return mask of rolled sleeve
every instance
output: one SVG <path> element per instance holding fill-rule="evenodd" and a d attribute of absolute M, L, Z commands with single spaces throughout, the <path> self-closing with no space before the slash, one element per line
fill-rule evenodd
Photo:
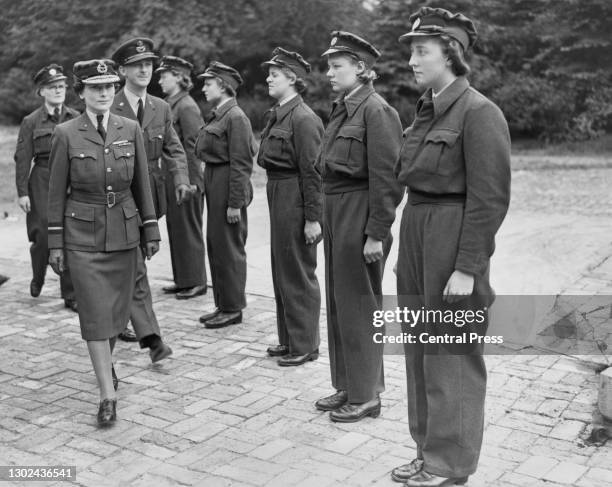
<path fill-rule="evenodd" d="M 490 102 L 469 111 L 466 116 L 464 128 L 464 156 L 466 172 L 466 202 L 458 252 L 455 264 L 457 270 L 476 275 L 482 275 L 486 270 L 495 247 L 495 235 L 502 223 L 509 207 L 511 174 L 510 157 L 510 137 L 508 127 L 501 110 Z"/>

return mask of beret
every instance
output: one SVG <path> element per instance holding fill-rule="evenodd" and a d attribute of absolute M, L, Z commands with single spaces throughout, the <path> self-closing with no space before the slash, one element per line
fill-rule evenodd
<path fill-rule="evenodd" d="M 311 70 L 311 66 L 299 53 L 286 50 L 280 47 L 274 48 L 272 59 L 263 63 L 262 66 L 272 66 L 285 67 L 290 69 L 299 77 L 305 77 Z"/>
<path fill-rule="evenodd" d="M 330 43 L 330 47 L 321 55 L 324 56 L 340 52 L 345 52 L 354 55 L 369 65 L 373 65 L 376 60 L 381 56 L 381 53 L 370 43 L 364 39 L 352 33 L 341 31 L 333 31 L 331 34 L 332 38 Z"/>
<path fill-rule="evenodd" d="M 459 13 L 454 14 L 447 10 L 442 8 L 421 7 L 417 12 L 412 14 L 409 18 L 412 25 L 410 32 L 400 36 L 399 41 L 411 41 L 413 37 L 424 36 L 436 36 L 445 34 L 457 40 L 462 46 L 465 51 L 475 43 L 477 36 L 476 28 L 471 20 L 463 14 Z"/>

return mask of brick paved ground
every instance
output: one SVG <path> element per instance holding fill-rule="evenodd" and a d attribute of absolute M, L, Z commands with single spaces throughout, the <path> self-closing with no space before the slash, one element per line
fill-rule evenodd
<path fill-rule="evenodd" d="M 58 282 L 53 275 L 38 300 L 25 294 L 29 278 L 14 277 L 0 288 L 0 464 L 76 464 L 78 485 L 96 486 L 239 485 L 294 486 L 361 485 L 392 486 L 388 473 L 393 467 L 414 457 L 414 445 L 408 433 L 403 363 L 400 356 L 385 357 L 387 386 L 381 418 L 343 425 L 329 423 L 327 415 L 314 410 L 313 401 L 330 392 L 327 348 L 324 342 L 321 359 L 303 367 L 283 369 L 265 355 L 265 347 L 275 342 L 273 303 L 271 298 L 250 296 L 244 324 L 216 331 L 205 330 L 194 319 L 202 312 L 213 307 L 209 296 L 183 303 L 160 293 L 162 281 L 152 279 L 156 309 L 167 339 L 176 354 L 158 366 L 151 365 L 147 355 L 132 344 L 119 343 L 115 355 L 120 382 L 117 426 L 104 432 L 95 428 L 97 390 L 85 346 L 80 337 L 77 316 L 63 308 L 55 291 Z M 579 440 L 587 434 L 596 399 L 597 377 L 593 368 L 559 356 L 488 356 L 487 428 L 479 470 L 469 481 L 469 486 L 570 486 L 589 487 L 612 485 L 612 445 L 596 448 Z M 26 263 L 1 261 L 2 269 L 14 276 L 29 274 Z"/>

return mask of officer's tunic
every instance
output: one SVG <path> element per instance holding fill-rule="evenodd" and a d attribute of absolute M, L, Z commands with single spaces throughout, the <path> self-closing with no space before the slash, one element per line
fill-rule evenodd
<path fill-rule="evenodd" d="M 279 343 L 289 347 L 290 353 L 297 355 L 308 354 L 319 347 L 319 320 L 321 299 L 319 284 L 315 273 L 317 257 L 315 244 L 306 245 L 304 233 L 305 220 L 322 222 L 322 207 L 321 178 L 315 168 L 316 158 L 320 148 L 323 126 L 321 120 L 304 102 L 301 96 L 297 95 L 286 103 L 274 109 L 270 121 L 263 132 L 257 163 L 268 171 L 267 194 L 271 226 L 271 253 L 272 273 L 276 304 Z"/>
<path fill-rule="evenodd" d="M 254 140 L 250 122 L 233 97 L 213 111 L 213 117 L 200 131 L 196 144 L 196 156 L 205 162 L 204 180 L 207 210 L 207 219 L 206 242 L 213 286 L 215 306 L 223 312 L 233 312 L 241 310 L 246 307 L 245 287 L 246 283 L 246 255 L 245 246 L 248 232 L 247 207 L 252 200 L 253 191 L 250 179 L 252 171 L 254 151 Z M 240 208 L 242 217 L 238 223 L 231 224 L 227 222 L 227 207 Z"/>
<path fill-rule="evenodd" d="M 170 106 L 175 130 L 184 148 L 188 164 L 190 184 L 198 188 L 189 200 L 185 201 L 179 206 L 176 201 L 175 194 L 175 184 L 171 175 L 167 175 L 165 179 L 166 186 L 167 208 L 166 220 L 170 245 L 171 260 L 175 285 L 179 288 L 188 288 L 206 284 L 205 251 L 203 232 L 204 186 L 201 162 L 195 155 L 195 144 L 199 130 L 203 124 L 199 107 L 190 95 L 186 91 L 182 91 L 177 94 L 166 99 Z"/>
<path fill-rule="evenodd" d="M 106 142 L 100 135 L 86 113 L 73 120 L 59 125 L 55 129 L 50 158 L 51 172 L 49 194 L 49 249 L 64 249 L 75 285 L 82 336 L 84 340 L 101 340 L 111 338 L 122 332 L 128 321 L 134 288 L 142 225 L 143 241 L 160 240 L 148 179 L 146 158 L 141 131 L 136 122 L 109 114 Z"/>
<path fill-rule="evenodd" d="M 166 201 L 164 175 L 162 168 L 162 159 L 173 179 L 176 186 L 189 183 L 185 153 L 172 124 L 172 117 L 169 105 L 159 98 L 147 94 L 143 110 L 142 132 L 148 165 L 149 178 L 156 217 L 161 217 L 166 211 Z M 147 277 L 147 271 L 143 256 L 139 253 L 138 259 L 136 283 L 131 314 L 131 321 L 138 340 L 150 335 L 161 336 L 158 322 L 153 310 L 151 292 Z M 116 95 L 110 112 L 137 121 L 137 116 L 131 108 L 122 88 Z"/>
<path fill-rule="evenodd" d="M 431 89 L 418 101 L 416 119 L 405 132 L 401 155 L 396 171 L 400 183 L 408 187 L 408 202 L 402 216 L 397 274 L 397 287 L 400 300 L 410 302 L 412 306 L 439 306 L 445 285 L 455 269 L 474 275 L 474 294 L 465 303 L 481 308 L 491 304 L 494 293 L 489 284 L 489 261 L 494 249 L 494 237 L 507 212 L 510 195 L 510 139 L 506 121 L 498 107 L 471 87 L 465 77 L 459 77 L 432 101 Z M 476 469 L 482 441 L 486 379 L 486 371 L 480 346 L 464 348 L 417 344 L 405 346 L 409 419 L 410 429 L 427 472 L 446 477 L 462 477 L 472 474 Z"/>
<path fill-rule="evenodd" d="M 51 140 L 53 131 L 57 123 L 72 119 L 78 115 L 77 111 L 63 105 L 60 113 L 59 120 L 55 121 L 44 105 L 25 117 L 21 125 L 14 159 L 16 164 L 16 181 L 18 197 L 29 196 L 31 208 L 26 217 L 28 240 L 32 242 L 30 250 L 33 273 L 33 280 L 40 285 L 44 284 L 48 262 L 47 210 L 49 183 L 49 155 L 51 148 Z M 64 299 L 70 300 L 74 299 L 74 291 L 69 271 L 65 271 L 60 277 L 61 294 Z"/>
<path fill-rule="evenodd" d="M 328 335 L 332 384 L 337 390 L 347 390 L 349 403 L 363 403 L 371 400 L 384 390 L 383 365 L 383 344 L 374 344 L 371 319 L 373 312 L 380 307 L 383 270 L 392 240 L 390 229 L 395 217 L 395 210 L 401 199 L 401 189 L 394 176 L 393 169 L 399 154 L 402 131 L 398 113 L 375 92 L 371 83 L 366 83 L 349 97 L 335 102 L 324 136 L 319 165 L 323 177 L 324 201 L 324 245 L 326 260 L 326 288 Z M 373 263 L 365 264 L 363 248 L 368 235 L 383 242 L 384 257 Z"/>

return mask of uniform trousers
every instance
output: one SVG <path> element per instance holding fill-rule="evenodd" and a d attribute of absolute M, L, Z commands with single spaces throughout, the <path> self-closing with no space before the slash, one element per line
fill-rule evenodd
<path fill-rule="evenodd" d="M 482 355 L 482 347 L 478 345 L 471 347 L 470 353 L 445 345 L 419 344 L 405 344 L 409 425 L 411 434 L 417 445 L 417 457 L 424 459 L 424 469 L 430 473 L 446 477 L 461 477 L 470 475 L 476 470 L 482 442 L 487 373 Z M 400 306 L 435 307 L 440 303 L 444 287 L 453 272 L 460 239 L 464 209 L 462 203 L 426 204 L 411 202 L 410 197 L 402 215 L 397 272 L 397 287 Z M 475 276 L 474 296 L 467 300 L 492 296 L 487 271 L 484 276 Z"/>
<path fill-rule="evenodd" d="M 366 240 L 365 229 L 369 213 L 369 195 L 366 189 L 340 193 L 324 194 L 324 238 L 328 339 L 332 385 L 338 390 L 348 391 L 348 402 L 358 404 L 372 400 L 384 390 L 383 344 L 374 343 L 372 320 L 373 312 L 381 307 L 382 281 L 384 267 L 392 241 L 390 233 L 383 243 L 384 258 L 367 265 L 363 255 L 363 248 Z"/>
<path fill-rule="evenodd" d="M 166 182 L 167 210 L 166 216 L 174 283 L 179 288 L 189 288 L 206 284 L 205 256 L 205 245 L 202 231 L 203 223 L 204 195 L 199 189 L 187 200 L 178 205 L 176 201 L 174 181 L 171 175 L 166 175 Z"/>
<path fill-rule="evenodd" d="M 280 344 L 289 347 L 290 353 L 297 355 L 306 354 L 318 349 L 320 341 L 319 322 L 321 299 L 319 284 L 315 273 L 317 262 L 317 248 L 315 244 L 307 245 L 304 236 L 304 215 L 303 200 L 297 175 L 282 178 L 275 176 L 273 172 L 268 172 L 267 193 L 271 227 L 271 255 L 272 273 L 276 305 L 278 335 Z"/>
<path fill-rule="evenodd" d="M 206 164 L 204 175 L 206 205 L 208 209 L 207 218 L 206 241 L 213 288 L 214 303 L 221 312 L 234 312 L 239 311 L 246 307 L 246 297 L 245 293 L 247 268 L 245 247 L 248 231 L 247 210 L 246 206 L 250 201 L 241 208 L 241 220 L 237 223 L 231 224 L 227 222 L 227 213 L 229 194 L 230 164 Z"/>
<path fill-rule="evenodd" d="M 31 208 L 26 217 L 26 223 L 28 238 L 31 243 L 30 250 L 34 281 L 42 286 L 45 280 L 49 257 L 48 246 L 48 216 L 49 171 L 48 166 L 34 165 L 29 178 L 28 186 Z M 69 270 L 67 270 L 60 275 L 61 296 L 66 300 L 75 300 L 75 293 Z"/>

